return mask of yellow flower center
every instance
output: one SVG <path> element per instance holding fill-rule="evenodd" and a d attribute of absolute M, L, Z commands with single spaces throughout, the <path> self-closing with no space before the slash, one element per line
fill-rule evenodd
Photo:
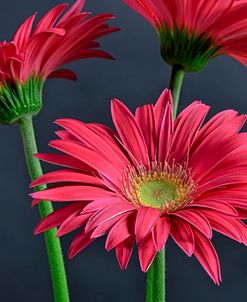
<path fill-rule="evenodd" d="M 125 173 L 123 179 L 124 193 L 128 200 L 138 207 L 141 205 L 156 208 L 166 213 L 175 211 L 176 210 L 191 202 L 193 197 L 193 193 L 195 189 L 195 184 L 191 178 L 189 170 L 184 166 L 177 164 L 169 165 L 166 163 L 162 164 L 152 163 L 152 169 L 146 169 L 143 165 L 137 168 L 128 169 Z"/>

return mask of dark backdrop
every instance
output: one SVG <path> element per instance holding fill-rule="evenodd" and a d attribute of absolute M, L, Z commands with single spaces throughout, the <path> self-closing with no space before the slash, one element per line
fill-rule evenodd
<path fill-rule="evenodd" d="M 168 84 L 170 69 L 160 58 L 158 40 L 151 26 L 143 19 L 118 0 L 88 0 L 87 9 L 94 12 L 112 12 L 118 17 L 113 24 L 121 26 L 121 31 L 102 40 L 103 47 L 113 54 L 116 60 L 112 62 L 94 59 L 82 61 L 72 65 L 78 75 L 77 83 L 60 80 L 51 80 L 46 83 L 44 93 L 44 106 L 42 112 L 35 120 L 40 152 L 50 151 L 46 144 L 53 138 L 56 127 L 51 123 L 58 117 L 73 117 L 88 122 L 97 121 L 111 125 L 110 110 L 110 99 L 117 96 L 132 109 L 146 102 L 154 102 L 162 91 Z M 49 302 L 53 301 L 43 236 L 34 237 L 32 231 L 39 220 L 37 207 L 31 210 L 28 185 L 29 179 L 24 161 L 21 143 L 17 127 L 1 126 L 0 131 L 1 144 L 0 153 L 0 178 L 1 206 L 0 223 L 1 237 L 0 260 L 0 301 L 23 302 Z M 190 259 L 169 240 L 167 254 L 168 302 L 183 301 L 209 301 L 213 302 L 242 301 L 246 300 L 247 270 L 247 251 L 245 247 L 221 236 L 215 235 L 213 240 L 221 260 L 223 276 L 223 284 L 219 287 L 215 286 L 194 258 Z M 130 263 L 128 270 L 123 273 L 118 267 L 114 252 L 108 253 L 104 250 L 104 240 L 98 240 L 70 262 L 66 260 L 72 302 L 136 301 L 144 301 L 145 291 L 145 276 L 140 270 L 136 253 Z M 221 57 L 211 62 L 205 70 L 199 73 L 187 75 L 181 99 L 181 108 L 195 99 L 200 99 L 213 106 L 211 114 L 226 108 L 233 108 L 243 113 L 247 110 L 247 69 L 229 58 Z M 9 40 L 17 27 L 25 18 L 37 10 L 42 14 L 61 1 L 47 0 L 10 0 L 1 2 L 0 21 L 0 40 Z M 61 241 L 66 255 L 71 237 L 67 236 Z M 45 170 L 52 169 L 48 165 L 44 165 Z"/>

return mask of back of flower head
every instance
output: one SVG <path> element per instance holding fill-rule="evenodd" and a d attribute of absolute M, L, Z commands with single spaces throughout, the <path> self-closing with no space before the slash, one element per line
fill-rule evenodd
<path fill-rule="evenodd" d="M 36 17 L 36 13 L 26 19 L 16 32 L 11 42 L 4 42 L 0 44 L 0 122 L 4 124 L 13 124 L 26 115 L 35 115 L 41 110 L 42 104 L 42 88 L 44 83 L 47 78 L 65 78 L 71 80 L 76 80 L 76 75 L 73 71 L 66 69 L 58 69 L 62 66 L 73 61 L 86 58 L 97 58 L 114 59 L 111 55 L 104 51 L 99 49 L 100 45 L 96 40 L 106 35 L 118 30 L 118 28 L 109 26 L 105 22 L 115 17 L 111 14 L 100 14 L 92 16 L 87 12 L 81 12 L 85 4 L 85 0 L 78 0 L 65 12 L 68 4 L 62 4 L 55 7 L 46 13 L 40 20 L 35 28 L 32 27 Z"/>
<path fill-rule="evenodd" d="M 141 15 L 153 26 L 158 35 L 160 42 L 160 49 L 161 55 L 165 62 L 172 66 L 172 77 L 170 87 L 173 92 L 174 112 L 176 113 L 180 91 L 182 85 L 185 72 L 196 72 L 205 68 L 209 61 L 218 56 L 225 55 L 232 57 L 247 67 L 247 34 L 246 30 L 247 22 L 247 1 L 243 0 L 239 1 L 229 0 L 224 1 L 220 0 L 159 0 L 154 1 L 148 0 L 122 0 Z"/>

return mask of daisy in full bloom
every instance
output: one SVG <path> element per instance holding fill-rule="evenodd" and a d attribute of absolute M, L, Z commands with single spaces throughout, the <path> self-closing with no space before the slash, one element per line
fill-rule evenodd
<path fill-rule="evenodd" d="M 0 43 L 0 121 L 3 123 L 12 123 L 19 119 L 23 114 L 36 113 L 41 109 L 41 92 L 44 81 L 48 78 L 63 78 L 75 80 L 77 76 L 71 70 L 58 68 L 70 62 L 85 58 L 101 58 L 112 59 L 112 56 L 104 51 L 99 49 L 100 44 L 94 40 L 118 30 L 117 28 L 108 26 L 105 22 L 113 18 L 112 14 L 99 14 L 91 17 L 89 12 L 81 12 L 85 5 L 86 0 L 78 0 L 66 11 L 67 4 L 62 4 L 53 8 L 44 15 L 35 27 L 33 27 L 36 15 L 35 13 L 27 19 L 17 30 L 11 42 L 5 42 Z"/>
<path fill-rule="evenodd" d="M 172 65 L 177 64 L 181 66 L 185 71 L 196 71 L 201 69 L 207 64 L 210 59 L 220 55 L 227 55 L 232 57 L 247 66 L 247 0 L 158 0 L 154 1 L 150 0 L 122 0 L 128 5 L 145 18 L 156 30 L 160 38 L 161 46 L 161 53 L 165 61 Z"/>
<path fill-rule="evenodd" d="M 146 273 L 156 254 L 163 249 L 169 236 L 189 256 L 194 255 L 217 285 L 221 280 L 220 266 L 217 254 L 211 242 L 212 232 L 214 230 L 246 245 L 247 241 L 247 229 L 242 220 L 247 218 L 246 190 L 247 148 L 247 133 L 238 133 L 246 119 L 246 115 L 239 115 L 233 110 L 222 111 L 205 123 L 203 122 L 210 108 L 197 100 L 181 112 L 174 122 L 172 115 L 172 98 L 169 91 L 165 90 L 155 105 L 147 105 L 137 108 L 134 116 L 125 105 L 116 99 L 112 101 L 112 116 L 116 131 L 100 124 L 92 123 L 87 124 L 74 119 L 60 119 L 55 122 L 64 129 L 57 132 L 59 139 L 50 142 L 50 146 L 63 153 L 53 154 L 38 154 L 37 158 L 64 167 L 56 171 L 45 174 L 33 182 L 31 186 L 35 187 L 44 184 L 53 184 L 52 187 L 32 194 L 34 206 L 42 200 L 69 204 L 58 209 L 40 222 L 35 231 L 36 234 L 58 226 L 57 236 L 59 237 L 77 229 L 79 230 L 72 243 L 69 252 L 70 259 L 80 252 L 97 238 L 106 235 L 106 250 L 115 249 L 119 264 L 122 269 L 126 268 L 130 259 L 134 243 L 137 245 L 141 269 Z"/>

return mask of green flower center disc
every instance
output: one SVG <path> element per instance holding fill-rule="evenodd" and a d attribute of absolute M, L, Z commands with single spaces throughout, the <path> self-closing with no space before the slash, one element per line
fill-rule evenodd
<path fill-rule="evenodd" d="M 175 183 L 167 181 L 168 180 L 149 180 L 141 184 L 138 190 L 138 197 L 142 205 L 151 207 L 161 209 L 165 206 L 164 205 L 179 198 L 177 187 Z"/>

